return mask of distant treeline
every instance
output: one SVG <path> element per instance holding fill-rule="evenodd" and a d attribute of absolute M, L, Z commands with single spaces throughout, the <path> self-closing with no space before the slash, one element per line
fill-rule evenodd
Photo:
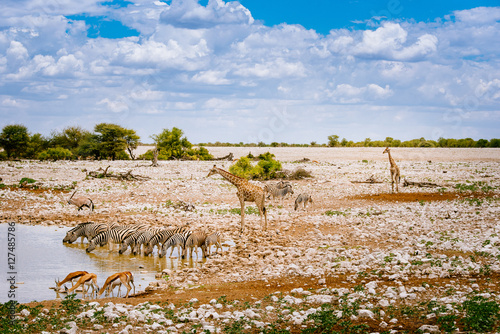
<path fill-rule="evenodd" d="M 53 131 L 50 136 L 46 137 L 38 133 L 30 134 L 23 124 L 6 125 L 0 134 L 0 160 L 21 158 L 47 160 L 80 159 L 116 159 L 123 160 L 127 159 L 168 160 L 173 159 L 196 160 L 209 160 L 214 158 L 204 146 L 263 147 L 440 147 L 453 148 L 492 147 L 496 148 L 500 147 L 500 139 L 483 139 L 475 140 L 471 138 L 460 139 L 440 138 L 436 141 L 423 138 L 404 141 L 387 137 L 383 140 L 372 141 L 369 137 L 359 143 L 345 138 L 340 139 L 338 135 L 328 136 L 326 144 L 319 144 L 314 141 L 308 144 L 294 144 L 273 142 L 269 144 L 263 142 L 253 143 L 225 143 L 221 142 L 209 143 L 201 143 L 194 147 L 183 134 L 182 130 L 175 127 L 171 129 L 165 129 L 159 134 L 150 135 L 154 142 L 151 149 L 139 157 L 135 157 L 134 151 L 140 144 L 140 138 L 134 130 L 124 128 L 119 125 L 108 123 L 100 123 L 95 126 L 93 132 L 75 126 L 66 128 L 59 132 Z"/>
<path fill-rule="evenodd" d="M 202 143 L 198 145 L 204 146 L 223 147 L 227 146 L 236 147 L 432 147 L 455 148 L 471 148 L 500 147 L 500 139 L 492 139 L 488 140 L 484 139 L 475 140 L 471 138 L 459 139 L 447 138 L 440 138 L 436 141 L 423 138 L 415 139 L 404 141 L 387 137 L 383 140 L 378 140 L 372 141 L 369 137 L 362 141 L 356 142 L 345 138 L 339 139 L 339 135 L 330 135 L 327 143 L 319 144 L 314 141 L 308 144 L 293 144 L 281 142 L 274 142 L 267 144 L 263 142 L 253 143 L 241 143 L 215 142 Z"/>

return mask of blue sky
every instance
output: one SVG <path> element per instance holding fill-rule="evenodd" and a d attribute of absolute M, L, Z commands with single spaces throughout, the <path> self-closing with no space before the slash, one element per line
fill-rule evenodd
<path fill-rule="evenodd" d="M 150 136 L 173 126 L 181 128 L 192 142 L 291 142 L 295 143 L 326 142 L 329 135 L 334 134 L 353 140 L 382 139 L 388 136 L 400 139 L 449 137 L 500 138 L 500 73 L 499 59 L 500 9 L 498 1 L 330 1 L 263 1 L 181 0 L 159 1 L 140 0 L 99 2 L 94 0 L 51 0 L 43 2 L 36 0 L 6 0 L 0 15 L 0 127 L 17 122 L 26 125 L 31 132 L 46 134 L 76 125 L 91 130 L 99 122 L 111 122 L 136 130 L 144 142 L 151 142 Z"/>

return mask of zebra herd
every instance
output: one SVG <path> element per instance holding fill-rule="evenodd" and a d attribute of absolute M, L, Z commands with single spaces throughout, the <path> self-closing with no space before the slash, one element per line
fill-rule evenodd
<path fill-rule="evenodd" d="M 273 203 L 277 198 L 281 200 L 281 204 L 283 204 L 283 199 L 287 197 L 288 194 L 294 194 L 291 183 L 287 181 L 278 181 L 280 182 L 265 184 L 264 191 L 269 194 L 267 199 L 273 198 Z M 314 203 L 310 195 L 306 193 L 302 193 L 297 196 L 295 201 L 295 205 L 294 210 L 298 209 L 301 204 L 305 210 L 308 203 Z"/>
<path fill-rule="evenodd" d="M 211 255 L 211 246 L 215 244 L 216 252 L 220 249 L 222 252 L 221 239 L 221 235 L 218 231 L 209 234 L 204 231 L 192 231 L 186 227 L 165 228 L 151 227 L 145 224 L 119 225 L 116 223 L 109 224 L 105 223 L 84 222 L 69 230 L 62 242 L 73 243 L 80 237 L 82 243 L 85 238 L 88 240 L 87 253 L 92 252 L 97 246 L 102 247 L 108 244 L 119 244 L 119 254 L 123 254 L 130 246 L 131 254 L 137 255 L 142 252 L 145 256 L 152 254 L 155 246 L 158 248 L 158 257 L 164 257 L 167 253 L 168 249 L 171 248 L 171 256 L 176 248 L 179 254 L 183 259 L 188 256 L 192 257 L 195 250 L 198 258 L 198 248 L 202 249 L 202 258 Z"/>

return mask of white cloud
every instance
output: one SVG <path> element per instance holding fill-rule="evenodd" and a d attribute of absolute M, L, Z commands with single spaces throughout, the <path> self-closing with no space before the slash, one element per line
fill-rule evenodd
<path fill-rule="evenodd" d="M 227 71 L 219 71 L 209 70 L 207 71 L 202 71 L 196 74 L 192 77 L 192 81 L 195 82 L 213 85 L 226 85 L 231 83 L 231 81 L 226 78 L 225 77 L 227 73 Z"/>
<path fill-rule="evenodd" d="M 128 110 L 129 108 L 128 104 L 123 101 L 119 100 L 111 101 L 110 99 L 106 98 L 96 103 L 98 104 L 96 105 L 105 105 L 110 112 L 117 113 L 123 112 Z"/>
<path fill-rule="evenodd" d="M 281 58 L 276 59 L 276 60 L 269 62 L 253 64 L 254 65 L 244 65 L 234 71 L 235 74 L 244 77 L 251 77 L 253 76 L 261 78 L 275 78 L 298 77 L 304 77 L 306 74 L 306 70 L 304 65 L 300 62 L 288 62 Z"/>
<path fill-rule="evenodd" d="M 453 16 L 432 22 L 388 21 L 367 30 L 332 29 L 326 37 L 299 25 L 279 24 L 271 27 L 255 20 L 246 8 L 234 1 L 210 0 L 205 7 L 195 0 L 172 0 L 171 4 L 138 0 L 132 5 L 117 9 L 105 6 L 94 0 L 46 2 L 39 0 L 29 0 L 22 2 L 10 1 L 0 16 L 0 70 L 1 108 L 16 108 L 21 104 L 29 107 L 22 110 L 28 117 L 51 110 L 60 110 L 66 124 L 73 121 L 84 112 L 91 119 L 103 119 L 103 109 L 113 113 L 125 112 L 141 115 L 127 127 L 146 129 L 175 121 L 193 128 L 193 113 L 201 114 L 206 122 L 235 124 L 234 141 L 244 141 L 267 125 L 278 102 L 293 105 L 297 113 L 307 113 L 309 126 L 297 125 L 294 140 L 314 136 L 308 140 L 323 141 L 340 118 L 348 125 L 359 121 L 367 127 L 376 122 L 383 112 L 396 123 L 395 112 L 406 106 L 398 117 L 404 117 L 404 123 L 419 123 L 419 128 L 434 127 L 432 121 L 472 100 L 474 108 L 484 111 L 484 128 L 500 125 L 496 111 L 500 97 L 499 70 L 500 43 L 498 43 L 500 8 L 476 8 L 453 12 Z M 140 30 L 141 36 L 118 39 L 87 38 L 84 21 L 70 21 L 64 15 L 73 14 L 105 15 Z M 253 119 L 243 129 L 235 119 L 240 114 Z M 365 135 L 363 128 L 351 127 L 352 132 L 340 135 L 354 139 L 355 132 Z M 23 122 L 16 113 L 8 113 L 6 122 Z M 200 135 L 219 136 L 209 129 L 197 131 L 186 129 Z M 48 134 L 52 129 L 33 129 Z M 30 11 L 46 6 L 46 11 Z M 150 113 L 158 119 L 151 123 Z"/>
<path fill-rule="evenodd" d="M 172 0 L 171 5 L 166 8 L 161 15 L 161 22 L 163 23 L 182 28 L 195 29 L 211 28 L 217 25 L 238 24 L 252 24 L 254 20 L 251 15 L 250 11 L 236 1 L 230 1 L 226 2 L 219 0 L 209 0 L 206 7 L 199 4 L 197 0 Z"/>
<path fill-rule="evenodd" d="M 397 23 L 385 22 L 383 25 L 374 31 L 367 30 L 363 32 L 363 38 L 361 42 L 354 47 L 354 53 L 358 56 L 408 61 L 419 60 L 423 57 L 437 50 L 438 38 L 431 34 L 426 34 L 419 36 L 416 42 L 410 46 L 405 46 L 408 36 L 408 32 Z"/>
<path fill-rule="evenodd" d="M 10 45 L 6 52 L 6 55 L 10 58 L 11 58 L 15 60 L 26 60 L 29 56 L 28 51 L 24 46 L 22 43 L 15 41 L 11 41 Z"/>
<path fill-rule="evenodd" d="M 500 19 L 500 7 L 478 7 L 467 10 L 463 10 L 455 11 L 453 13 L 457 20 L 463 22 L 474 24 L 484 24 L 497 23 Z"/>

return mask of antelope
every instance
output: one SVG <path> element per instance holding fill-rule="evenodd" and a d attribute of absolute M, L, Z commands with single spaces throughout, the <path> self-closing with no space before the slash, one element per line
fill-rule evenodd
<path fill-rule="evenodd" d="M 74 283 L 73 281 L 78 279 L 82 276 L 89 273 L 86 271 L 77 271 L 69 273 L 62 281 L 55 280 L 56 286 L 56 288 L 58 288 L 65 283 L 69 281 L 69 283 L 70 281 L 73 287 Z"/>
<path fill-rule="evenodd" d="M 77 197 L 73 198 L 76 192 L 76 189 L 68 200 L 68 204 L 73 204 L 77 206 L 78 207 L 78 211 L 83 210 L 81 209 L 85 206 L 92 210 L 93 212 L 94 210 L 94 204 L 92 200 L 90 198 L 81 196 L 82 197 Z"/>
<path fill-rule="evenodd" d="M 134 295 L 135 293 L 135 286 L 133 282 L 133 274 L 129 271 L 125 272 L 115 273 L 107 278 L 103 286 L 97 294 L 97 297 L 101 295 L 105 291 L 107 291 L 107 295 L 109 295 L 109 292 L 113 290 L 113 289 L 117 284 L 119 287 L 119 292 L 122 284 L 127 288 L 127 293 L 125 298 L 128 298 L 129 293 L 131 289 L 129 282 L 134 286 Z"/>
<path fill-rule="evenodd" d="M 97 278 L 96 274 L 92 273 L 88 273 L 81 276 L 75 285 L 65 291 L 68 293 L 68 294 L 72 292 L 81 285 L 83 285 L 82 293 L 84 294 L 89 291 L 88 290 L 91 286 L 92 288 L 92 294 L 93 294 L 99 290 L 99 287 L 97 283 Z"/>

